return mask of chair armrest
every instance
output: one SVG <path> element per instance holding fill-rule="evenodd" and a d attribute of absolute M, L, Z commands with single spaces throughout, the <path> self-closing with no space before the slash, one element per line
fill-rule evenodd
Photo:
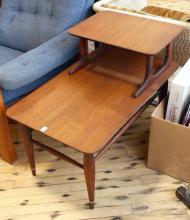
<path fill-rule="evenodd" d="M 32 82 L 36 80 L 44 75 L 48 73 L 57 67 L 63 64 L 69 60 L 78 52 L 79 48 L 79 39 L 68 34 L 66 30 L 60 34 L 36 48 L 21 55 L 15 59 L 0 66 L 0 85 L 3 89 L 12 90 L 19 88 Z"/>

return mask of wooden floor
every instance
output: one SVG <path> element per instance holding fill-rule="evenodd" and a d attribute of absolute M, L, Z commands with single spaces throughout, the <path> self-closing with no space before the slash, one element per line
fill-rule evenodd
<path fill-rule="evenodd" d="M 97 163 L 96 206 L 95 210 L 89 210 L 87 204 L 87 195 L 82 170 L 58 159 L 48 153 L 37 148 L 35 152 L 37 164 L 37 177 L 32 177 L 29 167 L 18 136 L 18 128 L 14 124 L 15 143 L 19 157 L 18 162 L 13 166 L 8 165 L 0 160 L 0 220 L 71 220 L 85 220 L 87 219 L 106 220 L 183 220 L 190 219 L 190 212 L 186 210 L 185 206 L 176 199 L 175 192 L 176 187 L 181 185 L 180 181 L 164 175 L 145 167 L 146 160 L 150 114 L 153 110 L 152 106 L 143 115 L 117 142 L 113 145 Z M 35 138 L 58 149 L 63 151 L 74 158 L 81 160 L 81 154 L 61 144 L 35 133 Z"/>

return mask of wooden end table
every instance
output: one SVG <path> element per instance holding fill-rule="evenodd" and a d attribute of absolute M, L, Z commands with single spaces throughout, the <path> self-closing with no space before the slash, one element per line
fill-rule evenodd
<path fill-rule="evenodd" d="M 85 65 L 92 61 L 92 59 L 97 57 L 101 52 L 105 45 L 110 45 L 121 48 L 137 52 L 146 55 L 146 64 L 144 76 L 144 80 L 137 90 L 135 91 L 133 95 L 135 98 L 139 97 L 142 93 L 149 85 L 151 81 L 156 79 L 168 66 L 171 60 L 172 48 L 172 42 L 175 37 L 184 29 L 179 26 L 154 20 L 148 19 L 107 11 L 103 11 L 77 25 L 70 29 L 69 33 L 75 36 L 80 37 L 81 43 L 81 55 L 82 57 L 78 65 L 69 72 L 72 74 L 76 72 Z M 154 56 L 164 49 L 166 50 L 165 58 L 160 66 L 154 71 L 153 68 Z M 94 54 L 88 55 L 88 40 L 93 40 L 93 41 L 101 43 L 101 47 Z"/>
<path fill-rule="evenodd" d="M 68 74 L 69 68 L 29 95 L 12 106 L 7 111 L 7 116 L 12 119 L 18 122 L 21 126 L 24 146 L 29 160 L 33 175 L 36 175 L 33 144 L 35 144 L 60 158 L 69 162 L 84 170 L 89 200 L 90 208 L 94 208 L 95 184 L 95 163 L 108 148 L 136 119 L 145 109 L 160 90 L 163 97 L 167 92 L 167 80 L 178 67 L 172 60 L 160 75 L 158 73 L 156 79 L 152 81 L 138 98 L 133 98 L 132 94 L 136 92 L 139 86 L 144 79 L 144 70 L 146 66 L 147 55 L 142 53 L 126 50 L 124 45 L 131 45 L 137 49 L 136 45 L 141 45 L 141 50 L 155 52 L 169 43 L 164 40 L 161 41 L 161 47 L 153 44 L 154 50 L 144 42 L 144 46 L 138 43 L 134 44 L 130 43 L 130 39 L 134 43 L 133 37 L 135 32 L 135 25 L 132 35 L 126 33 L 124 25 L 119 37 L 119 28 L 116 33 L 110 29 L 107 35 L 108 30 L 104 30 L 106 44 L 113 40 L 115 35 L 115 44 L 121 46 L 107 46 L 102 49 L 99 48 L 90 54 L 87 55 L 86 40 L 81 40 L 81 49 L 82 59 L 85 59 L 85 65 L 78 67 L 78 63 L 73 65 L 71 69 L 77 68 L 77 74 L 71 75 Z M 67 145 L 84 154 L 84 159 L 82 164 L 64 154 L 57 151 L 33 139 L 31 133 L 32 129 L 41 132 L 50 137 Z M 70 31 L 73 33 L 77 30 L 82 30 L 89 34 L 89 38 L 97 33 L 96 41 L 99 37 L 99 42 L 103 42 L 102 38 L 104 37 L 103 31 L 104 25 L 100 22 L 96 24 L 93 20 L 100 19 L 100 15 L 96 15 Z M 170 25 L 165 30 L 170 31 L 171 40 L 175 34 L 180 33 L 180 28 Z M 155 58 L 154 63 L 151 63 L 152 70 L 156 71 L 162 63 L 162 60 Z M 135 17 L 127 19 L 123 18 L 125 23 L 129 22 L 129 27 L 133 19 L 136 21 Z M 107 13 L 101 15 L 103 20 L 107 20 Z M 142 23 L 148 25 L 154 21 L 142 21 Z M 94 53 L 99 55 L 94 58 Z M 86 58 L 91 60 L 86 63 Z M 141 38 L 145 39 L 142 34 L 141 32 Z M 125 42 L 125 35 L 128 40 Z M 90 24 L 89 28 L 87 24 Z"/>

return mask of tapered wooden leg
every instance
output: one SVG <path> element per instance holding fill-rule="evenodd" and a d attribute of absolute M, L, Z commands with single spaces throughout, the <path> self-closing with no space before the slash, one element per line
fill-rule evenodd
<path fill-rule="evenodd" d="M 16 152 L 13 144 L 13 140 L 11 134 L 10 128 L 6 114 L 6 109 L 4 105 L 3 96 L 2 98 L 2 93 L 0 90 L 0 154 L 2 158 L 2 159 L 11 164 L 15 162 L 17 158 Z"/>
<path fill-rule="evenodd" d="M 84 171 L 86 182 L 87 189 L 88 193 L 89 201 L 89 205 L 91 209 L 94 209 L 94 205 L 95 189 L 95 162 L 94 155 L 92 154 L 84 154 Z"/>
<path fill-rule="evenodd" d="M 21 125 L 21 133 L 23 141 L 23 143 L 27 157 L 29 161 L 31 169 L 33 176 L 36 176 L 35 162 L 34 155 L 33 145 L 31 141 L 31 130 L 25 126 L 23 125 Z"/>

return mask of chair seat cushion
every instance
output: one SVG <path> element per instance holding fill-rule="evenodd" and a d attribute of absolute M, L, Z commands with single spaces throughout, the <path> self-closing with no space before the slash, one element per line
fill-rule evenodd
<path fill-rule="evenodd" d="M 17 49 L 21 51 L 26 52 L 38 46 L 56 36 L 68 28 L 77 23 L 81 20 L 86 11 L 88 11 L 92 5 L 93 0 L 2 0 L 2 7 L 0 11 L 0 44 L 12 48 Z M 90 3 L 88 8 L 88 2 Z"/>
<path fill-rule="evenodd" d="M 10 61 L 14 59 L 22 54 L 23 54 L 23 53 L 17 50 L 12 49 L 2 46 L 0 46 L 0 65 L 1 65 Z"/>
<path fill-rule="evenodd" d="M 56 75 L 62 71 L 76 61 L 76 56 L 74 56 L 64 64 L 55 69 L 44 76 L 31 83 L 28 84 L 20 88 L 13 90 L 3 90 L 3 97 L 5 105 L 8 106 L 13 103 L 20 99 L 21 98 L 25 95 L 31 92 L 45 83 L 51 79 Z"/>

